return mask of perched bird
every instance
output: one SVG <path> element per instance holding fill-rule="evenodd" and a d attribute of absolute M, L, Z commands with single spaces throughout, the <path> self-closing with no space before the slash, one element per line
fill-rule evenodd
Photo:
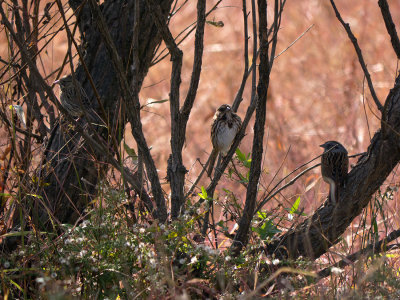
<path fill-rule="evenodd" d="M 63 107 L 74 117 L 81 117 L 85 115 L 92 121 L 97 119 L 97 114 L 90 105 L 90 102 L 86 93 L 78 81 L 74 82 L 71 75 L 67 75 L 56 81 L 53 83 L 59 84 L 61 91 L 60 98 L 60 102 Z"/>
<path fill-rule="evenodd" d="M 241 118 L 237 114 L 233 112 L 230 106 L 226 104 L 222 104 L 217 110 L 214 116 L 213 121 L 214 119 L 211 129 L 211 139 L 213 147 L 213 150 L 210 157 L 209 167 L 208 174 L 210 177 L 219 151 L 224 156 L 226 155 L 230 148 L 236 135 L 240 129 L 241 125 Z"/>
<path fill-rule="evenodd" d="M 326 182 L 330 185 L 329 199 L 335 206 L 338 202 L 339 198 L 339 192 L 341 188 L 345 187 L 347 181 L 348 167 L 349 164 L 348 153 L 344 146 L 339 143 L 335 141 L 329 141 L 319 146 L 325 148 L 321 158 L 321 171 L 323 179 Z"/>

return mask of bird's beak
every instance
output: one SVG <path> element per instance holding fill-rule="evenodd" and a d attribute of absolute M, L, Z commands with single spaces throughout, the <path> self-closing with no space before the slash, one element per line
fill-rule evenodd
<path fill-rule="evenodd" d="M 324 148 L 325 146 L 325 144 L 321 144 L 320 147 Z"/>

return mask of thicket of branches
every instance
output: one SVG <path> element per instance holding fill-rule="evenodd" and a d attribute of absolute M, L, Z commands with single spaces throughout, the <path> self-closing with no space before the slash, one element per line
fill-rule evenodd
<path fill-rule="evenodd" d="M 206 168 L 200 173 L 195 183 L 188 187 L 186 179 L 187 168 L 182 156 L 187 127 L 195 101 L 201 75 L 204 44 L 204 29 L 207 17 L 223 1 L 219 1 L 212 7 L 208 7 L 206 0 L 197 0 L 197 16 L 193 25 L 179 37 L 173 37 L 169 27 L 170 20 L 187 2 L 150 0 L 129 0 L 105 1 L 101 4 L 94 0 L 81 1 L 72 0 L 66 5 L 59 0 L 46 4 L 43 15 L 39 14 L 40 1 L 1 1 L 0 10 L 3 31 L 8 39 L 9 57 L 2 60 L 0 79 L 2 83 L 1 121 L 8 136 L 1 180 L 2 197 L 1 208 L 3 229 L 2 250 L 8 254 L 23 242 L 25 231 L 62 233 L 62 224 L 77 224 L 85 220 L 87 208 L 99 192 L 98 185 L 111 174 L 120 174 L 128 198 L 135 194 L 140 201 L 131 212 L 136 223 L 140 215 L 146 223 L 174 221 L 184 214 L 196 215 L 198 241 L 202 241 L 212 233 L 217 236 L 215 223 L 211 222 L 213 194 L 246 132 L 251 118 L 255 115 L 251 162 L 246 189 L 246 195 L 239 213 L 231 217 L 238 225 L 231 242 L 232 255 L 237 256 L 248 243 L 253 219 L 266 203 L 312 168 L 299 167 L 300 173 L 284 184 L 286 178 L 282 178 L 261 200 L 258 196 L 260 175 L 262 170 L 264 130 L 266 123 L 268 92 L 286 0 L 243 0 L 243 78 L 234 99 L 227 99 L 235 112 L 241 105 L 247 106 L 243 124 L 228 154 L 221 159 L 208 186 L 201 193 L 201 199 L 193 195 L 193 191 L 201 191 L 197 185 Z M 368 204 L 373 194 L 378 190 L 400 160 L 400 78 L 396 78 L 392 89 L 384 101 L 377 98 L 372 81 L 357 40 L 331 0 L 331 6 L 353 45 L 366 79 L 373 100 L 380 113 L 381 129 L 375 133 L 370 145 L 350 172 L 347 187 L 340 195 L 339 205 L 335 207 L 326 202 L 312 215 L 257 250 L 281 258 L 296 258 L 300 256 L 315 259 L 327 251 Z M 163 58 L 171 58 L 171 67 L 169 100 L 171 127 L 170 155 L 168 161 L 168 176 L 170 196 L 164 191 L 142 127 L 139 93 L 149 68 Z M 76 120 L 60 104 L 51 85 L 66 69 L 79 81 L 104 124 L 94 124 L 86 121 L 85 117 Z M 41 71 L 41 56 L 48 43 L 61 31 L 65 31 L 68 38 L 68 49 L 62 65 L 45 77 Z M 180 42 L 194 31 L 194 55 L 189 91 L 183 96 L 180 90 L 183 53 L 180 49 Z M 400 41 L 386 0 L 378 0 L 383 19 L 396 56 L 400 59 Z M 124 138 L 124 128 L 129 121 L 136 144 L 135 151 L 126 146 L 136 163 L 130 166 L 122 159 L 120 145 Z M 399 234 L 395 232 L 387 239 L 371 246 L 371 251 L 396 238 Z M 251 99 L 243 101 L 243 92 L 246 86 L 251 87 Z M 200 214 L 196 210 L 204 201 L 207 205 Z M 66 16 L 71 8 L 76 21 Z M 21 107 L 25 112 L 25 121 L 21 113 Z M 55 18 L 61 22 L 49 22 Z M 252 22 L 247 21 L 250 13 Z"/>

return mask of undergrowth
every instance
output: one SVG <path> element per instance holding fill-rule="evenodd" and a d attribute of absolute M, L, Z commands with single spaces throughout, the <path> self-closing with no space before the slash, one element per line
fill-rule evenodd
<path fill-rule="evenodd" d="M 266 214 L 260 212 L 254 222 L 252 240 L 248 247 L 235 258 L 229 251 L 230 237 L 221 238 L 218 249 L 211 240 L 199 241 L 198 221 L 207 207 L 207 202 L 195 205 L 177 220 L 163 225 L 151 220 L 145 211 L 132 211 L 124 192 L 105 183 L 98 196 L 82 220 L 74 226 L 63 225 L 58 236 L 53 233 L 39 232 L 24 232 L 24 243 L 8 257 L 1 257 L 1 296 L 5 299 L 25 298 L 66 299 L 82 298 L 89 299 L 173 299 L 179 296 L 183 299 L 251 299 L 261 296 L 278 299 L 283 297 L 300 299 L 304 297 L 333 299 L 344 298 L 399 298 L 400 283 L 398 279 L 397 254 L 384 253 L 368 259 L 363 259 L 343 269 L 333 268 L 330 277 L 318 280 L 316 276 L 317 270 L 330 265 L 324 258 L 313 262 L 302 259 L 295 261 L 281 261 L 259 250 L 259 246 L 268 242 L 279 229 L 270 219 L 266 221 Z M 343 240 L 336 248 L 346 248 Z M 289 214 L 294 212 L 293 206 Z"/>

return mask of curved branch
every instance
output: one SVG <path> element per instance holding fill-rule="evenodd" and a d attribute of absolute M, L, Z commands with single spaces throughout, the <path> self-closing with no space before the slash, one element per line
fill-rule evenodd
<path fill-rule="evenodd" d="M 313 259 L 322 255 L 333 245 L 338 242 L 338 239 L 354 219 L 366 207 L 374 193 L 378 190 L 400 160 L 400 77 L 398 77 L 394 87 L 390 92 L 385 104 L 386 120 L 382 120 L 381 126 L 386 128 L 376 132 L 366 154 L 360 157 L 357 164 L 348 175 L 348 183 L 340 195 L 339 204 L 335 207 L 326 201 L 314 214 L 292 229 L 278 238 L 265 249 L 270 253 L 274 253 L 281 258 L 287 257 L 296 258 L 302 255 Z"/>

